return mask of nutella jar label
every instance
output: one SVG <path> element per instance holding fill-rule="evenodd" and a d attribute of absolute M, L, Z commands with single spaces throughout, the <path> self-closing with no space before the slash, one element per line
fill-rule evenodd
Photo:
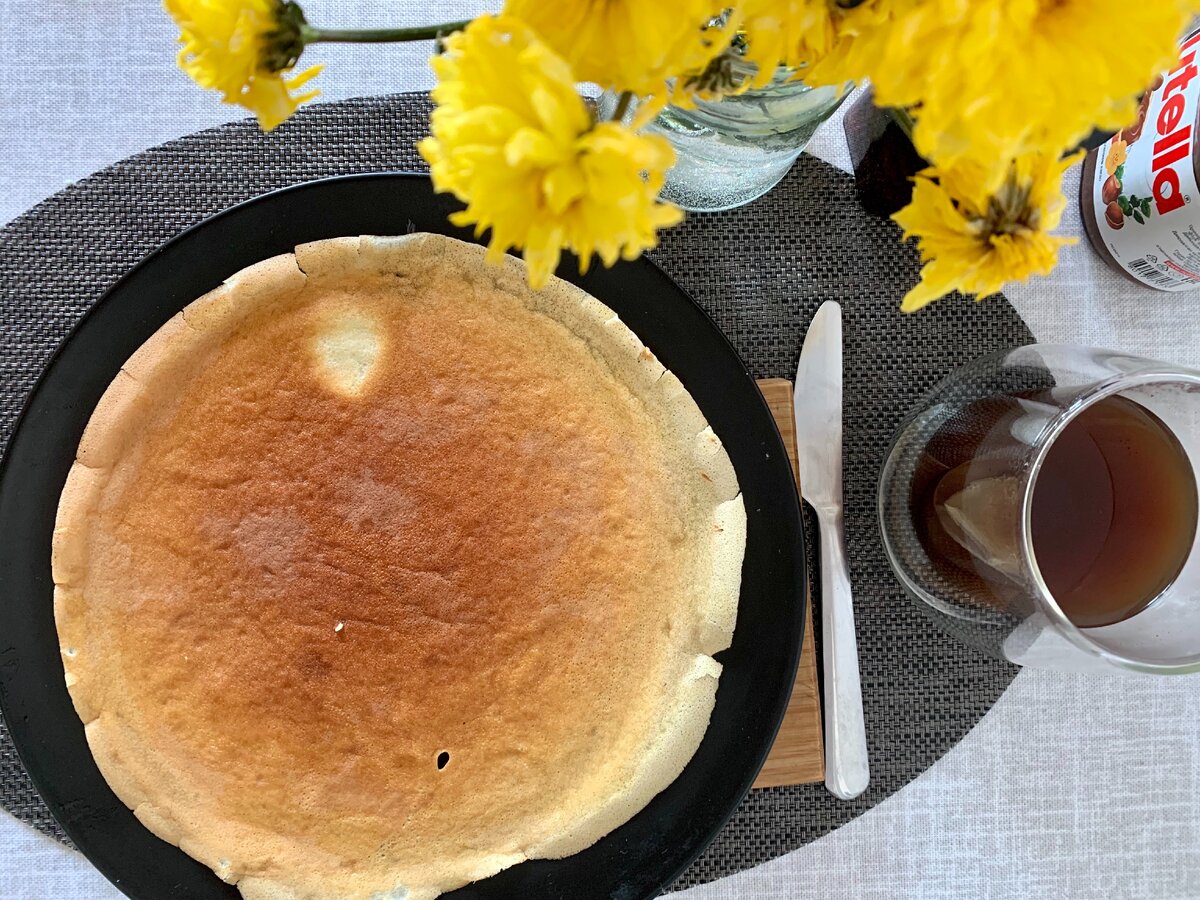
<path fill-rule="evenodd" d="M 1093 236 L 1103 242 L 1115 265 L 1140 282 L 1159 290 L 1178 291 L 1200 288 L 1200 205 L 1195 163 L 1200 91 L 1196 54 L 1200 47 L 1200 31 L 1184 40 L 1178 66 L 1156 78 L 1151 90 L 1143 97 L 1137 120 L 1098 149 L 1092 182 L 1092 202 L 1084 212 L 1094 218 Z"/>

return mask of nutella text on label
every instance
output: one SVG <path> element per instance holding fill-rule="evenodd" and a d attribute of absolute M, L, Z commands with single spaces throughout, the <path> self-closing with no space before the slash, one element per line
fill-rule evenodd
<path fill-rule="evenodd" d="M 1199 31 L 1183 41 L 1177 66 L 1159 76 L 1141 102 L 1136 121 L 1088 156 L 1082 188 L 1084 223 L 1095 247 L 1115 268 L 1145 285 L 1162 290 L 1179 291 L 1200 287 L 1200 218 L 1195 201 L 1200 188 L 1197 183 L 1195 133 L 1200 112 L 1200 83 L 1196 58 L 1200 40 Z"/>

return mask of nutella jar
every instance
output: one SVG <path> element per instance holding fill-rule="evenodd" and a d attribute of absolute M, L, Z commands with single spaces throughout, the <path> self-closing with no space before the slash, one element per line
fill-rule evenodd
<path fill-rule="evenodd" d="M 1200 46 L 1200 30 L 1184 39 L 1176 67 L 1156 78 L 1150 90 L 1143 96 L 1136 122 L 1087 155 L 1081 179 L 1082 221 L 1095 250 L 1117 271 L 1140 284 L 1163 291 L 1186 291 L 1200 287 L 1200 193 L 1197 177 L 1200 80 L 1196 56 Z"/>

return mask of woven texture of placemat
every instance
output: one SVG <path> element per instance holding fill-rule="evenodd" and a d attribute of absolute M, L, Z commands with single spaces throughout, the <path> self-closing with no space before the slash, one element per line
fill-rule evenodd
<path fill-rule="evenodd" d="M 780 185 L 759 201 L 731 212 L 694 216 L 665 235 L 653 258 L 700 302 L 727 334 L 756 377 L 793 376 L 805 327 L 822 301 L 833 298 L 843 303 L 845 332 L 845 483 L 847 547 L 852 570 L 872 778 L 867 794 L 850 803 L 835 800 L 819 784 L 752 791 L 717 840 L 673 887 L 686 887 L 731 874 L 790 851 L 849 821 L 915 778 L 957 742 L 988 710 L 1010 682 L 1016 670 L 964 647 L 935 629 L 904 595 L 885 561 L 876 524 L 874 490 L 892 430 L 923 393 L 953 368 L 987 352 L 1032 341 L 1028 328 L 1002 297 L 977 305 L 955 298 L 908 318 L 896 311 L 901 295 L 916 280 L 918 260 L 891 223 L 866 216 L 855 199 L 851 177 L 805 155 Z M 0 231 L 0 434 L 6 442 L 27 391 L 67 331 L 116 279 L 156 246 L 213 213 L 272 189 L 336 174 L 425 169 L 413 145 L 425 133 L 429 107 L 425 95 L 399 95 L 312 106 L 268 136 L 246 121 L 191 135 L 121 162 L 55 195 Z M 31 787 L 0 722 L 0 804 L 34 827 L 65 842 L 65 837 Z"/>

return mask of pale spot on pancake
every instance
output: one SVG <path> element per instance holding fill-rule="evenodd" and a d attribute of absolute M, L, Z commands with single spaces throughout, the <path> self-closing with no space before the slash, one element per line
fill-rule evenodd
<path fill-rule="evenodd" d="M 322 381 L 334 390 L 352 397 L 360 395 L 375 368 L 380 356 L 383 344 L 381 330 L 371 318 L 359 311 L 348 311 L 327 323 L 315 339 L 314 348 L 323 376 Z"/>
<path fill-rule="evenodd" d="M 307 529 L 304 523 L 288 510 L 279 509 L 251 513 L 243 517 L 232 529 L 234 543 L 253 570 L 276 576 L 291 573 L 302 551 L 307 535 Z"/>
<path fill-rule="evenodd" d="M 395 530 L 413 522 L 419 509 L 419 499 L 410 492 L 379 477 L 372 470 L 364 469 L 354 475 L 347 475 L 340 484 L 335 497 L 334 509 L 340 517 L 357 529 L 370 528 Z"/>

